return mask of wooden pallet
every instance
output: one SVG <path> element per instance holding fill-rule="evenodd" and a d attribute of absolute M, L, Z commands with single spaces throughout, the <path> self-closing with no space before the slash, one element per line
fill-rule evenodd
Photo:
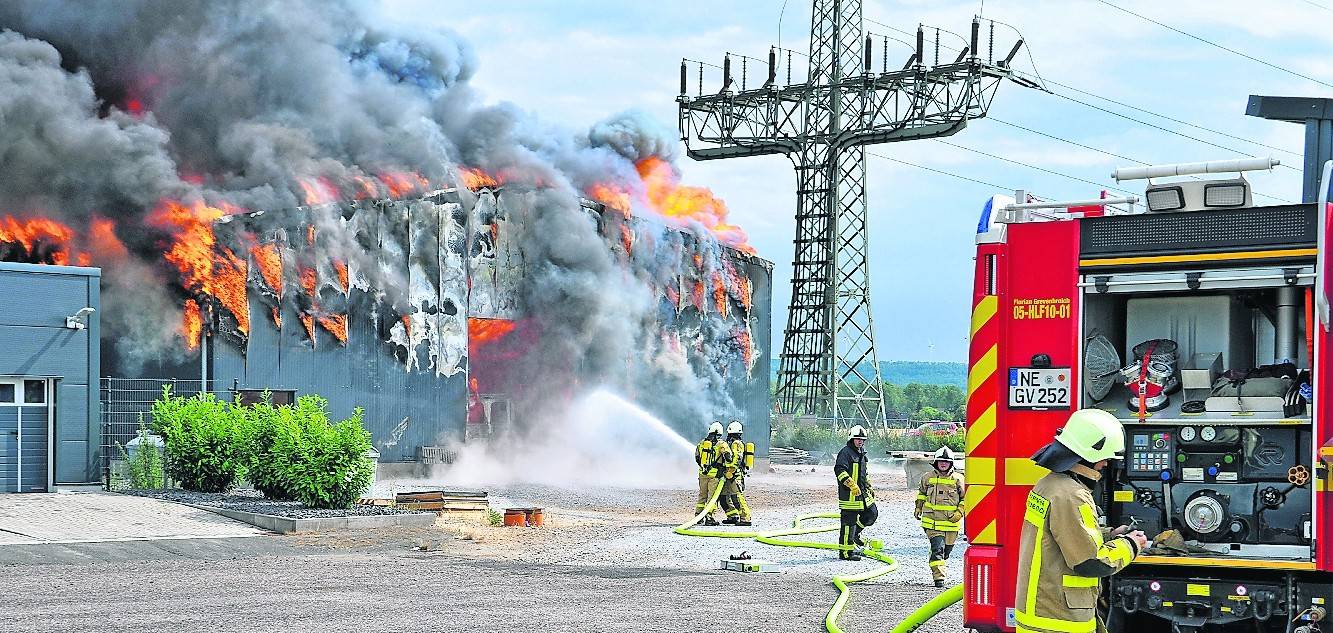
<path fill-rule="evenodd" d="M 489 509 L 487 493 L 470 491 L 416 491 L 397 494 L 394 501 L 396 506 L 410 509 L 444 512 L 483 512 Z"/>

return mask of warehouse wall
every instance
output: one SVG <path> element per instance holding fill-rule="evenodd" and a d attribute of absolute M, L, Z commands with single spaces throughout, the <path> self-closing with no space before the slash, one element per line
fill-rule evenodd
<path fill-rule="evenodd" d="M 56 411 L 53 446 L 48 446 L 48 459 L 54 458 L 54 484 L 83 484 L 98 482 L 100 433 L 97 380 L 100 369 L 99 322 L 97 313 L 87 319 L 88 328 L 80 330 L 65 328 L 65 319 L 85 307 L 100 309 L 100 269 L 62 266 L 0 263 L 0 352 L 0 376 L 56 378 Z"/>

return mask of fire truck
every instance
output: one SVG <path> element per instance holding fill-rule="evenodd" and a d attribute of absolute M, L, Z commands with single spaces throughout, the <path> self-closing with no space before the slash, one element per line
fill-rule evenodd
<path fill-rule="evenodd" d="M 1329 466 L 1333 459 L 1328 303 L 1329 276 L 1324 261 L 1331 212 L 1329 142 L 1332 120 L 1307 122 L 1306 203 L 1257 206 L 1245 172 L 1277 166 L 1275 159 L 1250 159 L 1119 169 L 1117 180 L 1145 182 L 1144 196 L 1054 203 L 1031 200 L 1023 191 L 1008 205 L 992 200 L 978 228 L 967 393 L 965 626 L 979 631 L 1013 631 L 1018 547 L 1028 491 L 1045 472 L 1029 459 L 1078 408 L 1097 407 L 1112 412 L 1126 426 L 1126 458 L 1109 468 L 1094 493 L 1108 527 L 1129 525 L 1160 539 L 1124 571 L 1106 581 L 1102 606 L 1110 631 L 1317 633 L 1333 599 L 1333 508 Z M 1322 103 L 1322 99 L 1251 97 L 1251 111 Z"/>

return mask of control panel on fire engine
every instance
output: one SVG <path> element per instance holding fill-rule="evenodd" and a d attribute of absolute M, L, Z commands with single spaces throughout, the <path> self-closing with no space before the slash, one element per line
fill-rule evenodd
<path fill-rule="evenodd" d="M 1131 434 L 1131 443 L 1127 457 L 1126 464 L 1131 475 L 1153 474 L 1167 471 L 1172 467 L 1173 443 L 1173 435 L 1169 432 L 1140 432 Z"/>

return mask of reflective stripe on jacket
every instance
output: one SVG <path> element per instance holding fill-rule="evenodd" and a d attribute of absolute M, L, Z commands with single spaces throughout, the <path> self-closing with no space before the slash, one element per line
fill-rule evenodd
<path fill-rule="evenodd" d="M 838 484 L 839 508 L 843 510 L 863 510 L 874 504 L 873 492 L 869 481 L 867 472 L 868 460 L 864 451 L 856 449 L 850 441 L 840 450 L 835 461 L 834 469 Z M 862 494 L 858 496 L 853 496 L 847 482 L 856 482 Z"/>
<path fill-rule="evenodd" d="M 933 469 L 929 473 L 923 476 L 920 483 L 916 500 L 916 508 L 921 514 L 921 524 L 924 529 L 945 532 L 958 532 L 961 528 L 961 503 L 964 492 L 964 482 L 961 475 L 952 469 L 946 476 Z"/>
<path fill-rule="evenodd" d="M 1099 514 L 1088 486 L 1070 473 L 1049 473 L 1036 483 L 1028 497 L 1020 541 L 1015 616 L 1018 631 L 1033 633 L 1093 633 L 1099 627 L 1096 610 L 1100 591 L 1100 579 L 1119 572 L 1132 562 L 1138 553 L 1133 542 L 1124 536 L 1104 540 L 1106 532 L 1098 523 Z"/>

